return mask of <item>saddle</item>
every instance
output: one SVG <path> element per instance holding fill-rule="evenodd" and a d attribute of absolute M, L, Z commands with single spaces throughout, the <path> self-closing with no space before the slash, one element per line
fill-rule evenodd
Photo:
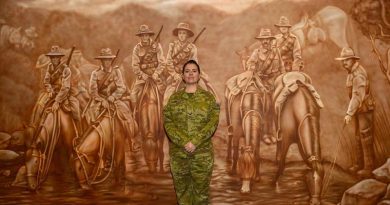
<path fill-rule="evenodd" d="M 321 108 L 325 107 L 318 93 L 312 85 L 311 82 L 312 84 L 311 78 L 306 74 L 302 72 L 294 71 L 292 72 L 288 72 L 279 76 L 275 81 L 275 90 L 273 96 L 273 100 L 275 103 L 275 108 L 282 107 L 284 103 L 291 94 L 295 93 L 298 89 L 299 85 L 297 84 L 300 84 L 306 87 L 310 92 L 316 103 L 320 108 Z"/>

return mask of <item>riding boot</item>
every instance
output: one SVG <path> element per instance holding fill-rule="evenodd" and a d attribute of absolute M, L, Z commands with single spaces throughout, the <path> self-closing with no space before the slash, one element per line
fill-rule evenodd
<path fill-rule="evenodd" d="M 366 178 L 372 175 L 372 171 L 374 167 L 374 155 L 373 144 L 373 140 L 372 136 L 363 136 L 361 140 L 361 142 L 363 149 L 364 167 L 363 169 L 358 171 L 358 175 L 362 177 L 362 178 Z"/>
<path fill-rule="evenodd" d="M 360 142 L 360 136 L 355 136 L 355 139 L 359 140 L 356 146 L 356 158 L 353 163 L 351 167 L 349 169 L 350 172 L 356 174 L 358 170 L 362 169 L 363 165 L 362 161 L 361 160 L 363 157 L 363 153 L 362 146 Z"/>

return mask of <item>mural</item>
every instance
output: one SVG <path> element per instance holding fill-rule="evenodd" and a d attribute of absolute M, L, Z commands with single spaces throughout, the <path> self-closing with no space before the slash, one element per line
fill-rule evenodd
<path fill-rule="evenodd" d="M 390 2 L 383 0 L 309 0 L 193 1 L 117 0 L 113 1 L 71 0 L 48 0 L 16 1 L 6 0 L 0 2 L 0 132 L 0 204 L 176 204 L 176 196 L 170 170 L 169 140 L 164 133 L 162 111 L 172 93 L 183 88 L 181 67 L 188 60 L 196 60 L 202 68 L 200 86 L 214 94 L 221 110 L 218 128 L 213 137 L 214 163 L 210 189 L 210 204 L 306 204 L 315 205 L 390 204 L 390 157 L 390 121 L 388 117 L 390 112 L 390 22 L 388 10 Z"/>

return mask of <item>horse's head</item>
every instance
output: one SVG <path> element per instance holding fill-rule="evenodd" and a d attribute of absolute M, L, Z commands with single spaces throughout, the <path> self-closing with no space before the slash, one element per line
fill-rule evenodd
<path fill-rule="evenodd" d="M 40 166 L 40 158 L 42 157 L 40 152 L 37 146 L 39 145 L 33 145 L 27 150 L 26 155 L 26 172 L 28 185 L 31 190 L 36 190 L 38 187 L 39 183 L 38 178 Z"/>
<path fill-rule="evenodd" d="M 32 39 L 37 37 L 37 33 L 35 32 L 35 28 L 33 27 L 28 28 L 22 32 L 21 27 L 17 28 L 12 28 L 12 30 L 9 37 L 9 43 L 15 47 L 17 49 L 21 49 L 26 52 L 28 52 L 32 50 L 35 46 L 35 44 Z"/>
<path fill-rule="evenodd" d="M 305 35 L 304 30 L 308 28 L 309 24 L 309 18 L 306 12 L 302 17 L 300 22 L 296 24 L 291 27 L 290 32 L 295 35 L 298 39 L 300 43 L 300 44 L 303 48 L 305 45 Z"/>
<path fill-rule="evenodd" d="M 17 28 L 12 28 L 10 33 L 9 40 L 8 40 L 10 44 L 14 46 L 17 49 L 19 49 L 21 46 L 22 33 L 21 32 L 21 27 Z"/>

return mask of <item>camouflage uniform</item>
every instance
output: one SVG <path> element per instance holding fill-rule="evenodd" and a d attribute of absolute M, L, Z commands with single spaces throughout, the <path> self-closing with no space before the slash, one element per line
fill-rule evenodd
<path fill-rule="evenodd" d="M 187 93 L 183 90 L 178 91 L 171 96 L 168 103 L 164 109 L 164 125 L 168 136 L 170 140 L 170 162 L 178 203 L 181 205 L 199 205 L 208 204 L 209 189 L 214 159 L 213 148 L 211 138 L 218 125 L 220 108 L 216 102 L 214 96 L 209 92 L 204 90 L 198 86 L 197 90 L 194 94 Z M 186 152 L 184 147 L 190 140 L 196 147 L 195 152 L 191 154 Z"/>
<path fill-rule="evenodd" d="M 363 170 L 372 171 L 374 167 L 374 157 L 373 142 L 374 142 L 372 133 L 373 125 L 373 112 L 375 103 L 372 95 L 370 91 L 370 85 L 369 81 L 368 76 L 364 68 L 357 62 L 353 66 L 351 71 L 348 75 L 346 83 L 349 93 L 350 100 L 348 108 L 346 114 L 353 117 L 356 123 L 355 134 L 359 142 L 357 144 L 357 163 L 361 162 L 362 155 L 363 153 L 364 165 Z M 354 166 L 362 167 L 361 163 Z"/>
<path fill-rule="evenodd" d="M 148 75 L 150 80 L 152 80 L 152 75 L 156 73 L 160 78 L 164 67 L 165 61 L 163 55 L 163 51 L 160 43 L 155 43 L 151 38 L 148 45 L 143 45 L 140 41 L 134 48 L 132 56 L 132 62 L 133 72 L 138 76 L 132 88 L 131 93 L 131 101 L 135 103 L 138 101 L 143 89 L 146 81 L 142 78 L 142 74 Z M 156 85 L 159 91 L 161 96 L 164 92 L 165 86 L 161 78 L 153 81 Z"/>

